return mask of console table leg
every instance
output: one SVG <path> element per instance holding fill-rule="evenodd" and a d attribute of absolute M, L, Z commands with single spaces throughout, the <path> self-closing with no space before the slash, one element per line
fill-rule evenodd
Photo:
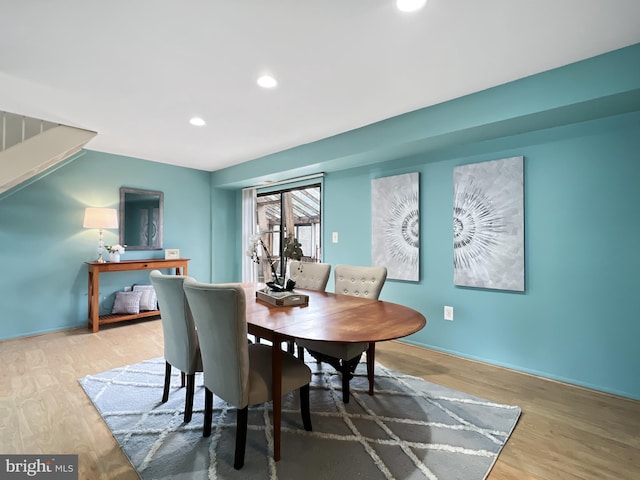
<path fill-rule="evenodd" d="M 99 273 L 90 270 L 88 276 L 88 328 L 91 328 L 93 333 L 98 332 L 99 328 Z"/>
<path fill-rule="evenodd" d="M 91 272 L 89 269 L 88 276 L 87 301 L 87 328 L 91 328 L 92 326 L 91 320 L 92 298 L 92 287 Z"/>

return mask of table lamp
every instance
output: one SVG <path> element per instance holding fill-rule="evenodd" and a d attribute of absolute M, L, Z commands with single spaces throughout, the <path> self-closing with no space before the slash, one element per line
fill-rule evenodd
<path fill-rule="evenodd" d="M 113 229 L 118 228 L 118 218 L 117 209 L 103 208 L 92 208 L 90 207 L 85 209 L 83 228 L 95 228 L 99 229 L 98 256 L 95 262 L 102 263 L 106 262 L 102 257 L 103 248 L 104 244 L 103 239 L 103 229 Z"/>

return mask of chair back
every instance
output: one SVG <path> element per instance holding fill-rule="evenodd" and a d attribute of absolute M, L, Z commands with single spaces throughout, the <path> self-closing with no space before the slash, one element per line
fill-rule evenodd
<path fill-rule="evenodd" d="M 335 288 L 335 293 L 374 299 L 378 299 L 385 282 L 387 274 L 387 267 L 379 266 L 372 266 L 370 267 L 364 266 L 336 265 L 334 272 Z"/>
<path fill-rule="evenodd" d="M 302 262 L 294 260 L 290 262 L 289 271 L 290 278 L 296 283 L 296 287 L 306 289 L 321 291 L 325 291 L 328 280 L 330 275 L 331 265 L 327 263 L 320 263 Z"/>
<path fill-rule="evenodd" d="M 184 373 L 190 374 L 202 370 L 198 340 L 192 315 L 183 290 L 183 284 L 186 277 L 179 275 L 163 275 L 159 270 L 153 270 L 150 274 L 150 279 L 156 293 L 162 322 L 164 341 L 164 355 L 167 362 Z"/>
<path fill-rule="evenodd" d="M 246 307 L 245 292 L 239 284 L 210 284 L 198 282 L 191 278 L 187 278 L 184 283 L 184 290 L 194 318 L 200 343 L 204 370 L 204 385 L 219 397 L 238 408 L 243 408 L 248 405 L 249 395 L 248 389 L 249 379 L 249 358 L 247 336 Z"/>

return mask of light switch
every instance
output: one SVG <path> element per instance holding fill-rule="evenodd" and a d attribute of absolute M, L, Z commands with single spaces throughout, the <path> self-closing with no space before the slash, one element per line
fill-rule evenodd
<path fill-rule="evenodd" d="M 333 232 L 332 235 L 332 243 L 338 243 L 338 232 Z"/>

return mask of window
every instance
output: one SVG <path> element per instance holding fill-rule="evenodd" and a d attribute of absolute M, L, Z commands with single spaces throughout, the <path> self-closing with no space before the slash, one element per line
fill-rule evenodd
<path fill-rule="evenodd" d="M 298 241 L 303 254 L 302 261 L 313 262 L 321 262 L 321 211 L 320 207 L 321 191 L 321 184 L 316 184 L 307 186 L 257 194 L 257 229 L 270 254 L 278 275 L 283 271 L 285 258 L 283 254 L 283 248 L 286 243 L 286 239 L 291 235 Z M 261 267 L 258 273 L 258 281 L 268 281 L 272 278 L 270 268 L 266 258 L 266 252 L 261 252 Z"/>

